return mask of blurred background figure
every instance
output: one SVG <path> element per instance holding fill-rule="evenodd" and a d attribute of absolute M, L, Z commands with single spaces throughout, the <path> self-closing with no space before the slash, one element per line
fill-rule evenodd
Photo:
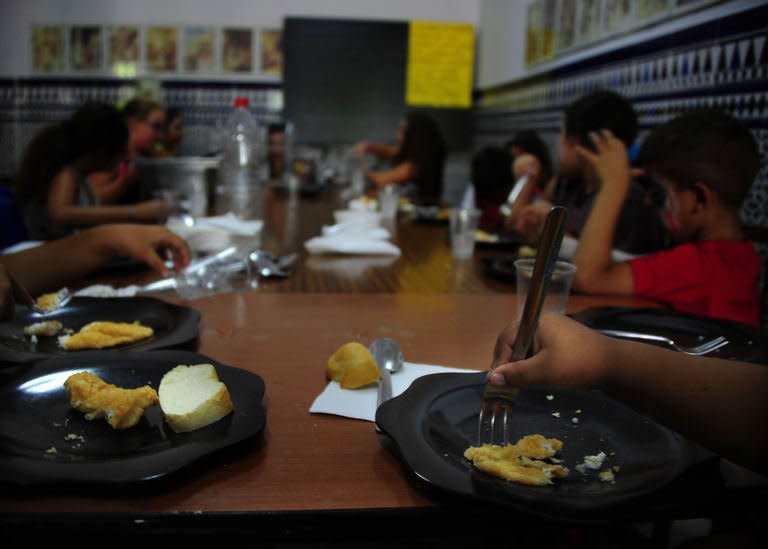
<path fill-rule="evenodd" d="M 154 152 L 154 156 L 161 157 L 175 157 L 179 155 L 179 151 L 183 136 L 183 118 L 180 109 L 176 108 L 168 108 L 165 112 L 165 126 L 162 138 L 157 141 Z"/>
<path fill-rule="evenodd" d="M 504 147 L 496 146 L 488 146 L 481 149 L 473 156 L 471 168 L 471 181 L 475 190 L 475 206 L 482 211 L 479 227 L 484 230 L 491 230 L 501 228 L 503 221 L 500 211 L 500 207 L 506 200 L 512 186 L 512 157 Z"/>
<path fill-rule="evenodd" d="M 46 240 L 71 233 L 79 228 L 105 223 L 125 221 L 155 222 L 167 216 L 167 204 L 160 200 L 120 206 L 102 206 L 99 198 L 92 190 L 87 179 L 88 174 L 95 172 L 115 174 L 125 156 L 128 144 L 128 128 L 121 112 L 112 105 L 93 102 L 81 106 L 68 120 L 48 126 L 35 136 L 25 150 L 15 180 L 16 194 L 23 212 L 29 239 Z"/>
<path fill-rule="evenodd" d="M 282 178 L 286 171 L 287 154 L 287 140 L 285 124 L 281 123 L 273 123 L 268 125 L 267 134 L 267 175 L 269 180 L 278 180 Z"/>
<path fill-rule="evenodd" d="M 513 159 L 525 153 L 532 154 L 551 167 L 550 153 L 547 145 L 540 137 L 537 132 L 530 130 L 523 130 L 515 134 L 510 140 L 505 143 L 506 148 Z"/>
<path fill-rule="evenodd" d="M 359 153 L 369 153 L 391 161 L 391 168 L 384 170 L 368 172 L 367 179 L 379 190 L 388 184 L 407 184 L 411 187 L 404 194 L 410 197 L 414 203 L 429 205 L 439 204 L 442 196 L 443 174 L 446 152 L 446 143 L 438 126 L 433 118 L 426 114 L 411 112 L 406 115 L 400 124 L 395 145 L 364 141 L 354 145 L 354 150 Z"/>
<path fill-rule="evenodd" d="M 164 139 L 166 124 L 166 114 L 163 106 L 159 102 L 144 98 L 134 98 L 123 106 L 121 111 L 128 129 L 129 135 L 126 152 L 117 171 L 110 172 L 104 171 L 94 171 L 89 174 L 88 178 L 92 191 L 101 204 L 136 203 L 139 199 L 139 190 L 137 185 L 133 160 L 140 156 L 154 156 L 157 145 Z"/>

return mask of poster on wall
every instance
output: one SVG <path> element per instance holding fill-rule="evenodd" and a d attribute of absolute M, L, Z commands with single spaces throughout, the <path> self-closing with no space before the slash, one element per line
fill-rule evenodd
<path fill-rule="evenodd" d="M 99 72 L 102 68 L 102 30 L 100 26 L 92 26 L 72 26 L 69 31 L 69 46 L 70 68 L 76 72 Z"/>
<path fill-rule="evenodd" d="M 146 42 L 145 46 L 147 66 L 148 70 L 152 72 L 171 72 L 176 70 L 177 66 L 177 28 L 172 26 L 149 26 L 146 30 Z"/>
<path fill-rule="evenodd" d="M 468 24 L 425 21 L 410 21 L 408 32 L 405 101 L 406 105 L 439 108 L 467 108 L 471 106 L 472 96 L 472 81 L 474 69 L 475 36 L 473 26 Z"/>
<path fill-rule="evenodd" d="M 192 73 L 211 73 L 215 71 L 215 31 L 213 27 L 203 26 L 196 26 L 183 28 L 183 65 L 184 71 Z"/>
<path fill-rule="evenodd" d="M 128 77 L 135 77 L 138 71 L 140 46 L 139 31 L 139 27 L 126 25 L 108 26 L 107 69 L 115 76 Z"/>
<path fill-rule="evenodd" d="M 33 25 L 31 29 L 32 66 L 33 72 L 45 73 L 60 72 L 64 71 L 64 28 L 60 25 Z"/>
<path fill-rule="evenodd" d="M 543 6 L 541 0 L 536 0 L 528 6 L 526 16 L 526 36 L 525 59 L 526 65 L 532 65 L 539 61 L 541 48 L 540 45 L 542 39 L 543 27 Z"/>
<path fill-rule="evenodd" d="M 282 29 L 265 29 L 261 29 L 261 73 L 278 74 L 282 73 L 283 58 L 282 41 Z"/>
<path fill-rule="evenodd" d="M 224 28 L 222 31 L 222 72 L 227 73 L 252 72 L 253 68 L 253 33 L 251 29 L 241 28 Z"/>
<path fill-rule="evenodd" d="M 557 29 L 556 51 L 558 52 L 569 49 L 574 45 L 575 39 L 576 0 L 561 0 Z"/>
<path fill-rule="evenodd" d="M 651 19 L 655 19 L 663 15 L 668 10 L 668 0 L 637 0 L 636 11 L 636 19 L 640 21 Z"/>
<path fill-rule="evenodd" d="M 541 60 L 549 60 L 554 57 L 555 49 L 556 8 L 556 0 L 541 0 L 542 4 L 542 23 L 540 47 L 540 53 L 539 55 Z"/>
<path fill-rule="evenodd" d="M 605 0 L 605 10 L 603 16 L 603 26 L 605 33 L 611 33 L 620 32 L 629 28 L 632 23 L 632 0 Z"/>
<path fill-rule="evenodd" d="M 601 0 L 580 0 L 579 5 L 577 31 L 576 39 L 577 43 L 582 44 L 592 41 L 599 37 L 601 30 L 601 12 L 602 4 Z"/>

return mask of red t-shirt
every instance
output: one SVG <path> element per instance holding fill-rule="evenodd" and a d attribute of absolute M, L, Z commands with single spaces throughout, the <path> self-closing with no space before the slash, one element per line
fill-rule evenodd
<path fill-rule="evenodd" d="M 760 327 L 759 285 L 761 270 L 761 263 L 753 243 L 748 241 L 720 241 L 687 243 L 666 251 L 657 252 L 629 261 L 634 277 L 634 294 L 664 302 L 681 311 L 712 317 L 728 319 Z"/>

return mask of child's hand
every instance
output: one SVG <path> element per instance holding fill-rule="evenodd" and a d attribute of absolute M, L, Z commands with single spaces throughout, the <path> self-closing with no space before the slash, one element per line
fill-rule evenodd
<path fill-rule="evenodd" d="M 527 359 L 512 363 L 509 362 L 518 327 L 517 323 L 510 324 L 498 337 L 494 351 L 494 357 L 488 379 L 492 384 L 518 387 L 539 386 L 568 388 L 579 387 L 588 387 L 599 385 L 606 374 L 613 343 L 610 339 L 595 332 L 564 315 L 552 313 L 543 313 L 540 318 L 534 341 L 534 355 Z"/>
<path fill-rule="evenodd" d="M 608 130 L 602 130 L 598 133 L 594 132 L 590 133 L 590 137 L 596 148 L 596 153 L 582 146 L 577 146 L 577 151 L 592 167 L 595 171 L 598 181 L 601 186 L 607 185 L 616 186 L 626 189 L 629 185 L 632 173 L 627 150 L 623 142 L 617 138 Z"/>
<path fill-rule="evenodd" d="M 511 229 L 524 236 L 527 242 L 533 244 L 537 243 L 543 229 L 547 214 L 553 205 L 545 201 L 539 201 L 525 206 L 520 212 L 517 218 L 513 220 Z"/>

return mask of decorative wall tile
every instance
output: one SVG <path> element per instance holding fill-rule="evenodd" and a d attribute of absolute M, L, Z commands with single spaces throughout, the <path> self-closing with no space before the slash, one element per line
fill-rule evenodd
<path fill-rule="evenodd" d="M 475 119 L 475 148 L 491 143 L 501 144 L 519 130 L 534 129 L 550 144 L 553 152 L 563 108 L 578 98 L 598 88 L 612 89 L 630 99 L 635 106 L 643 134 L 672 118 L 696 108 L 707 107 L 723 109 L 740 119 L 750 128 L 761 148 L 764 161 L 768 160 L 768 61 L 767 32 L 763 30 L 749 34 L 706 41 L 570 73 L 515 85 L 504 91 L 481 98 Z M 741 211 L 744 223 L 768 228 L 768 168 L 764 164 Z"/>

